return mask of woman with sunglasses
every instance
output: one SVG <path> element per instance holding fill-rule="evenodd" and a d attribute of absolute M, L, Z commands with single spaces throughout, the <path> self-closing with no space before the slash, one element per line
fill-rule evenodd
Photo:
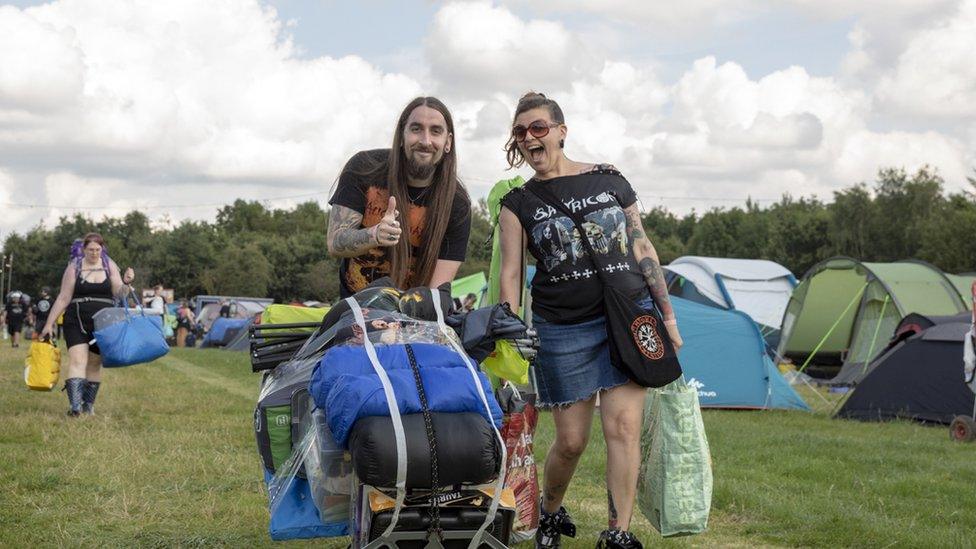
<path fill-rule="evenodd" d="M 581 163 L 570 159 L 563 153 L 567 130 L 562 111 L 555 101 L 537 93 L 527 93 L 517 105 L 511 136 L 506 147 L 508 164 L 515 168 L 527 163 L 536 172 L 523 188 L 515 189 L 503 199 L 500 217 L 502 262 L 500 284 L 501 300 L 516 310 L 519 305 L 522 257 L 526 248 L 538 262 L 532 284 L 532 320 L 541 340 L 534 374 L 539 406 L 552 409 L 557 436 L 546 457 L 540 526 L 535 539 L 537 548 L 560 547 L 561 535 L 575 537 L 575 526 L 561 504 L 588 440 L 598 394 L 600 398 L 600 417 L 607 449 L 607 485 L 609 528 L 600 534 L 597 548 L 639 548 L 643 545 L 629 530 L 633 513 L 640 456 L 639 445 L 645 390 L 631 381 L 611 364 L 602 303 L 603 284 L 581 238 L 588 238 L 603 267 L 603 279 L 630 295 L 647 310 L 656 304 L 663 314 L 668 333 L 676 348 L 682 344 L 656 251 L 642 228 L 636 194 L 626 179 L 610 165 Z M 585 235 L 581 235 L 573 222 L 541 197 L 553 197 L 582 218 Z"/>

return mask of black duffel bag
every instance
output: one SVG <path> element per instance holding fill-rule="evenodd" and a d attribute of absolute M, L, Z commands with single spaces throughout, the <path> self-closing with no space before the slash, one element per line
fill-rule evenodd
<path fill-rule="evenodd" d="M 484 484 L 496 478 L 501 457 L 500 443 L 493 427 L 479 413 L 430 413 L 431 420 L 436 439 L 438 470 L 438 484 L 442 487 L 464 484 Z M 371 416 L 359 419 L 353 427 L 349 437 L 349 447 L 355 472 L 362 483 L 376 487 L 393 487 L 396 482 L 397 458 L 395 437 L 391 417 Z M 407 449 L 406 489 L 431 488 L 431 447 L 426 433 L 423 413 L 402 415 Z"/>

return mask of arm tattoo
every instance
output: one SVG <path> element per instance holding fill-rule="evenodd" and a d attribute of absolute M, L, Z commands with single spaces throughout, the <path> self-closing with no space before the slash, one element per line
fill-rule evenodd
<path fill-rule="evenodd" d="M 368 228 L 360 228 L 363 216 L 354 210 L 340 206 L 334 206 L 330 213 L 328 236 L 332 255 L 340 257 L 353 257 L 361 254 L 375 246 L 373 238 Z"/>
<path fill-rule="evenodd" d="M 640 259 L 639 266 L 644 277 L 647 282 L 651 294 L 655 302 L 661 310 L 662 315 L 666 318 L 673 317 L 673 310 L 671 304 L 663 271 L 659 263 L 651 257 L 645 257 Z"/>
<path fill-rule="evenodd" d="M 632 243 L 636 243 L 640 238 L 647 238 L 643 228 L 639 213 L 635 210 L 625 210 L 627 230 L 628 235 Z"/>

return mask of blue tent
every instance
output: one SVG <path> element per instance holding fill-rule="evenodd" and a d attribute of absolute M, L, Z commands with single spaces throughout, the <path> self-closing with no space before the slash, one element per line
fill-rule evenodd
<path fill-rule="evenodd" d="M 757 326 L 748 315 L 737 310 L 724 310 L 676 297 L 671 298 L 684 344 L 679 356 L 685 379 L 698 390 L 701 407 L 775 409 L 810 409 L 777 370 L 765 351 L 765 342 Z"/>
<path fill-rule="evenodd" d="M 228 344 L 241 330 L 245 329 L 252 322 L 252 318 L 226 318 L 220 317 L 213 322 L 203 341 L 202 347 L 219 347 Z"/>

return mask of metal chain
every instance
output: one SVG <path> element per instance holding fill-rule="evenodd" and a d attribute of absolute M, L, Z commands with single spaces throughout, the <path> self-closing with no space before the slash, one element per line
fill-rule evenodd
<path fill-rule="evenodd" d="M 404 345 L 408 358 L 409 363 L 413 372 L 424 419 L 426 432 L 430 449 L 431 479 L 432 488 L 430 498 L 431 525 L 427 533 L 428 540 L 431 533 L 436 533 L 440 541 L 444 540 L 440 522 L 440 511 L 437 499 L 440 492 L 439 485 L 438 470 L 437 445 L 431 416 L 417 361 L 411 345 Z"/>

